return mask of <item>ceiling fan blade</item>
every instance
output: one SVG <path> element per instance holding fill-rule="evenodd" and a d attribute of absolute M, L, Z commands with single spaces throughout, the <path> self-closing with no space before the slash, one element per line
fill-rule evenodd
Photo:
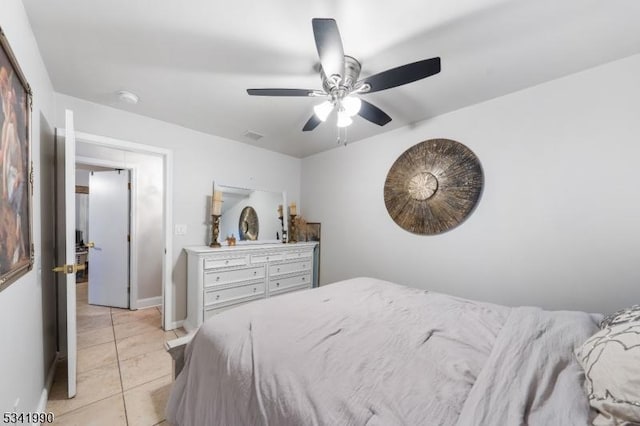
<path fill-rule="evenodd" d="M 423 60 L 390 69 L 361 80 L 358 84 L 363 83 L 367 83 L 371 89 L 364 93 L 371 93 L 399 86 L 413 82 L 441 72 L 441 62 L 439 57 Z"/>
<path fill-rule="evenodd" d="M 254 96 L 294 96 L 303 97 L 312 96 L 315 90 L 307 89 L 290 89 L 275 88 L 271 89 L 247 89 L 247 94 Z"/>
<path fill-rule="evenodd" d="M 338 82 L 343 78 L 345 68 L 343 47 L 341 38 L 336 21 L 334 19 L 314 18 L 312 22 L 313 29 L 316 46 L 323 71 L 330 81 L 332 76 L 340 76 Z"/>
<path fill-rule="evenodd" d="M 306 132 L 306 131 L 310 131 L 315 129 L 318 125 L 322 123 L 322 122 L 314 113 L 309 120 L 306 123 L 302 130 Z"/>
<path fill-rule="evenodd" d="M 358 113 L 358 115 L 371 122 L 380 126 L 384 126 L 392 120 L 390 116 L 380 109 L 374 105 L 366 101 L 361 99 L 361 107 Z"/>

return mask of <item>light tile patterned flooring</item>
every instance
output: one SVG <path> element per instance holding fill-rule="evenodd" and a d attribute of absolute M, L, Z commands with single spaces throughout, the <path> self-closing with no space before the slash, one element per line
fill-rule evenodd
<path fill-rule="evenodd" d="M 161 327 L 161 316 L 159 308 L 151 308 L 134 311 L 89 305 L 87 301 L 88 283 L 77 284 L 77 396 L 67 400 L 67 370 L 64 364 L 59 365 L 49 398 L 47 410 L 55 413 L 55 425 L 136 426 L 166 425 L 164 411 L 171 384 L 171 359 L 164 349 L 164 342 L 185 334 L 183 329 L 164 332 Z"/>

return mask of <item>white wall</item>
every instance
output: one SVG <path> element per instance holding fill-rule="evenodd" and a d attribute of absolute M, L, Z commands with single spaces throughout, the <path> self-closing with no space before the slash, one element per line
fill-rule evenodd
<path fill-rule="evenodd" d="M 302 160 L 302 191 L 306 220 L 323 222 L 321 279 L 325 283 L 357 276 L 372 276 L 422 288 L 511 305 L 530 304 L 556 308 L 609 311 L 640 301 L 640 192 L 637 173 L 640 150 L 640 55 L 635 56 L 451 113 Z M 430 138 L 449 138 L 464 143 L 477 154 L 485 173 L 484 193 L 475 212 L 458 228 L 437 236 L 417 236 L 403 230 L 388 216 L 383 199 L 383 186 L 389 169 L 399 155 L 413 145 Z"/>
<path fill-rule="evenodd" d="M 55 332 L 55 290 L 50 279 L 53 273 L 45 271 L 47 278 L 43 286 L 41 266 L 43 251 L 52 251 L 50 232 L 45 242 L 41 237 L 42 223 L 48 224 L 47 220 L 42 221 L 41 210 L 41 194 L 46 200 L 48 195 L 41 193 L 40 156 L 40 143 L 51 143 L 51 127 L 54 105 L 52 85 L 43 63 L 22 3 L 17 0 L 5 0 L 0 3 L 0 26 L 4 32 L 33 91 L 32 128 L 32 157 L 35 172 L 33 202 L 33 241 L 35 245 L 35 263 L 33 269 L 0 293 L 0 340 L 2 348 L 0 363 L 0 412 L 13 411 L 15 402 L 19 399 L 17 411 L 22 412 L 36 411 L 43 392 L 46 376 L 54 358 L 56 349 Z"/>
<path fill-rule="evenodd" d="M 300 196 L 300 166 L 301 160 L 248 145 L 209 135 L 161 121 L 88 102 L 61 94 L 56 94 L 56 125 L 64 127 L 64 109 L 74 110 L 74 123 L 77 131 L 165 148 L 173 151 L 173 223 L 187 225 L 187 235 L 174 235 L 171 257 L 175 320 L 183 320 L 186 315 L 186 257 L 181 248 L 191 245 L 202 245 L 209 241 L 209 228 L 210 218 L 207 204 L 212 191 L 213 181 L 249 188 L 254 187 L 266 190 L 286 191 L 288 200 L 298 201 Z"/>

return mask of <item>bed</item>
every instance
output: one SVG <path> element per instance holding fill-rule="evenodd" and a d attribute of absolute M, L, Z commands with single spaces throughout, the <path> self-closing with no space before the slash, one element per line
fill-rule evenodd
<path fill-rule="evenodd" d="M 573 351 L 598 330 L 600 315 L 566 311 L 551 312 L 531 307 L 512 308 L 473 301 L 368 278 L 356 278 L 309 290 L 255 302 L 221 313 L 203 324 L 186 348 L 184 368 L 174 382 L 167 407 L 167 420 L 173 425 L 370 425 L 589 425 L 595 416 L 583 388 L 584 374 Z"/>

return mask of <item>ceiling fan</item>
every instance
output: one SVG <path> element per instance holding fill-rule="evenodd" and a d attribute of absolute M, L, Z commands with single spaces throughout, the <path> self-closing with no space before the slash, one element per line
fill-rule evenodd
<path fill-rule="evenodd" d="M 351 125 L 353 116 L 358 115 L 373 123 L 382 126 L 391 121 L 391 117 L 379 108 L 357 96 L 380 91 L 410 83 L 439 73 L 441 69 L 440 57 L 436 57 L 407 64 L 358 80 L 362 65 L 354 58 L 344 54 L 342 41 L 335 19 L 313 18 L 312 23 L 315 41 L 320 61 L 320 71 L 323 90 L 270 88 L 260 89 L 247 89 L 247 94 L 255 96 L 286 96 L 323 97 L 327 100 L 313 108 L 315 113 L 301 130 L 308 131 L 314 130 L 320 123 L 325 121 L 333 110 L 337 110 L 337 127 L 345 127 Z"/>

